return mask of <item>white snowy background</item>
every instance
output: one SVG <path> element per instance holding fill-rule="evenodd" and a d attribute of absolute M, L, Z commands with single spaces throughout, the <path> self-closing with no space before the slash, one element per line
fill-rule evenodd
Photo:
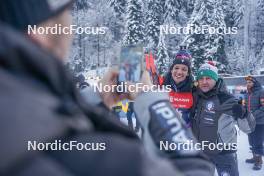
<path fill-rule="evenodd" d="M 264 68 L 264 0 L 258 0 L 172 0 L 78 0 L 73 9 L 74 23 L 80 26 L 88 26 L 93 28 L 93 31 L 100 27 L 106 27 L 106 34 L 98 34 L 94 33 L 89 35 L 84 34 L 76 35 L 73 44 L 71 53 L 69 57 L 67 66 L 77 74 L 86 70 L 95 69 L 115 64 L 118 60 L 120 47 L 125 44 L 143 44 L 146 51 L 153 51 L 160 74 L 167 70 L 168 66 L 172 61 L 181 44 L 187 45 L 193 57 L 193 71 L 197 70 L 198 66 L 206 60 L 213 60 L 218 62 L 218 67 L 221 73 L 235 75 L 258 74 L 260 70 Z M 212 35 L 184 34 L 180 35 L 176 34 L 164 34 L 160 33 L 160 25 L 186 26 L 188 24 L 205 25 L 209 25 L 213 27 L 238 27 L 238 33 L 234 35 L 222 35 L 216 34 Z"/>
<path fill-rule="evenodd" d="M 262 170 L 258 171 L 256 171 L 252 170 L 253 164 L 249 164 L 245 163 L 245 159 L 251 158 L 252 157 L 252 153 L 249 152 L 249 146 L 248 142 L 247 135 L 241 131 L 239 131 L 238 136 L 238 163 L 240 176 L 262 176 L 264 175 L 264 171 L 263 167 Z"/>

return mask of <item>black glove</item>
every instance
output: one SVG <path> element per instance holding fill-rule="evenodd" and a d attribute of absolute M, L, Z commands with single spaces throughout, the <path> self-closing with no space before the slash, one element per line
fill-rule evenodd
<path fill-rule="evenodd" d="M 240 104 L 236 104 L 232 106 L 232 110 L 233 116 L 237 121 L 238 118 L 243 119 L 246 117 L 247 109 L 245 108 Z"/>
<path fill-rule="evenodd" d="M 242 105 L 243 103 L 243 99 L 239 99 L 238 101 L 239 102 L 237 103 Z"/>

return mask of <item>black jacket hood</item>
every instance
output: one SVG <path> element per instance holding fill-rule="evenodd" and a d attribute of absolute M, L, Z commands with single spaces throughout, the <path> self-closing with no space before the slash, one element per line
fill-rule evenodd
<path fill-rule="evenodd" d="M 253 92 L 258 91 L 262 89 L 262 87 L 259 81 L 255 80 L 254 83 L 254 85 L 252 89 Z"/>

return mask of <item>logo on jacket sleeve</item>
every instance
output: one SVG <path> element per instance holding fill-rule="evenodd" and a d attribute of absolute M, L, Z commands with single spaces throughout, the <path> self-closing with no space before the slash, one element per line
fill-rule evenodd
<path fill-rule="evenodd" d="M 165 101 L 160 101 L 160 102 L 153 104 L 150 108 L 151 117 L 152 117 L 158 120 L 163 129 L 167 129 L 167 133 L 166 136 L 170 138 L 172 141 L 177 142 L 185 142 L 191 139 L 190 138 L 186 132 L 186 130 L 183 126 L 179 116 L 181 114 L 177 114 L 174 109 L 170 106 L 169 102 Z"/>
<path fill-rule="evenodd" d="M 180 115 L 171 105 L 169 101 L 163 100 L 164 101 L 159 101 L 150 106 L 149 109 L 150 115 L 151 117 L 148 128 L 153 140 L 157 145 L 161 145 L 162 142 L 166 142 L 166 141 L 171 144 L 171 143 L 179 145 L 179 147 L 175 150 L 175 154 L 180 156 L 185 155 L 195 155 L 200 152 L 199 151 L 192 147 L 192 144 L 195 140 L 192 135 L 192 132 L 188 129 L 186 127 L 181 119 Z M 182 147 L 183 145 L 188 146 L 190 147 L 186 150 Z"/>

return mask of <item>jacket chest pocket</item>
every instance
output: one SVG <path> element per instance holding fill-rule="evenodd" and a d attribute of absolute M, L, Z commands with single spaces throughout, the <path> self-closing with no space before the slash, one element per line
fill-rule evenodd
<path fill-rule="evenodd" d="M 211 112 L 205 112 L 201 114 L 200 125 L 203 127 L 216 127 L 217 125 L 217 121 L 216 114 Z"/>

